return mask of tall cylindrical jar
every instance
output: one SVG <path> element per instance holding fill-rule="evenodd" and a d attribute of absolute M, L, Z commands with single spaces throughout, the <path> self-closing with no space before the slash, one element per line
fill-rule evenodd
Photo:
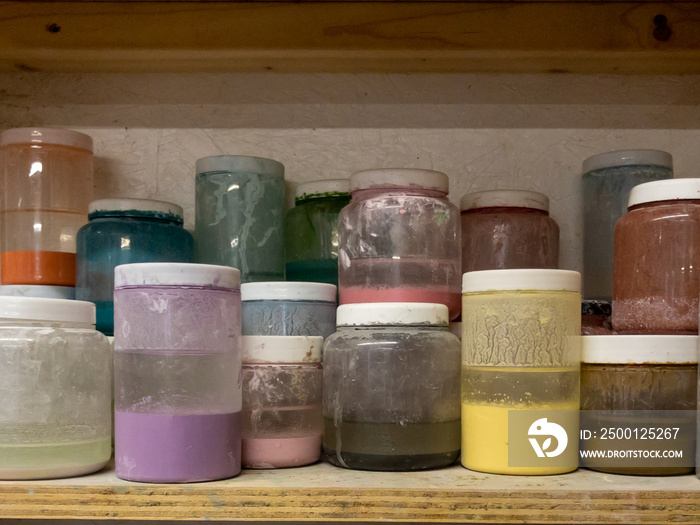
<path fill-rule="evenodd" d="M 386 302 L 420 302 L 448 305 L 451 320 L 457 318 L 460 311 L 460 292 L 461 258 L 459 209 L 447 200 L 449 182 L 445 173 L 416 169 L 378 169 L 358 172 L 350 177 L 351 203 L 342 210 L 339 216 L 339 304 Z"/>
<path fill-rule="evenodd" d="M 503 474 L 555 474 L 575 470 L 578 465 L 578 420 L 580 365 L 580 273 L 570 271 L 526 269 L 522 270 L 494 270 L 465 273 L 463 279 L 462 456 L 462 464 L 472 470 Z"/>
<path fill-rule="evenodd" d="M 126 480 L 164 483 L 205 481 L 233 477 L 241 470 L 241 410 L 242 406 L 240 336 L 240 272 L 228 267 L 180 263 L 138 263 L 119 266 L 115 269 L 115 330 L 114 341 L 115 361 L 115 470 L 118 477 Z"/>
<path fill-rule="evenodd" d="M 323 443 L 324 456 L 334 465 L 352 469 L 386 471 L 410 471 L 443 467 L 452 464 L 460 454 L 459 380 L 460 340 L 448 331 L 448 311 L 445 305 L 423 303 L 345 304 L 338 308 L 338 331 L 324 342 L 323 403 L 324 428 Z"/>
<path fill-rule="evenodd" d="M 632 187 L 642 183 L 657 180 L 673 178 L 672 156 L 668 152 L 653 150 L 621 150 L 603 153 L 587 158 L 583 163 L 582 169 L 583 221 L 583 298 L 611 302 L 613 287 L 613 253 L 615 224 L 626 211 L 628 194 Z"/>
<path fill-rule="evenodd" d="M 113 335 L 114 267 L 123 264 L 146 262 L 193 262 L 193 236 L 183 228 L 183 211 L 179 205 L 161 201 L 141 199 L 105 199 L 91 202 L 89 206 L 88 223 L 79 230 L 77 238 L 76 285 L 76 299 L 94 302 L 97 308 L 97 329 L 108 335 Z"/>
<path fill-rule="evenodd" d="M 614 282 L 612 325 L 617 332 L 633 334 L 698 334 L 698 299 L 700 288 L 700 178 L 650 182 L 634 187 L 629 196 L 629 211 L 619 220 L 615 230 Z"/>
<path fill-rule="evenodd" d="M 2 190 L 0 252 L 0 279 L 3 284 L 75 286 L 75 264 L 76 236 L 79 228 L 87 222 L 88 204 L 92 198 L 93 178 L 93 141 L 88 135 L 68 130 L 40 128 L 15 128 L 0 133 L 0 157 L 2 165 Z"/>
<path fill-rule="evenodd" d="M 316 462 L 320 458 L 323 427 L 322 412 L 322 380 L 321 351 L 323 343 L 323 337 L 285 336 L 243 336 L 243 400 L 242 463 L 244 468 L 278 468 L 302 466 Z"/>
<path fill-rule="evenodd" d="M 308 182 L 298 185 L 296 189 L 295 206 L 287 212 L 285 219 L 285 264 L 287 280 L 319 282 L 338 285 L 338 214 L 350 201 L 348 179 L 332 179 Z"/>
<path fill-rule="evenodd" d="M 242 282 L 280 280 L 284 278 L 284 247 L 283 243 L 285 198 L 284 165 L 274 160 L 250 156 L 223 155 L 202 158 L 196 161 L 195 202 L 195 259 L 201 263 L 232 266 L 240 270 Z"/>
<path fill-rule="evenodd" d="M 549 215 L 549 200 L 547 196 L 537 192 L 517 190 L 488 190 L 464 195 L 461 200 L 462 272 L 497 269 L 557 268 L 559 251 L 559 226 Z"/>
<path fill-rule="evenodd" d="M 94 329 L 95 309 L 93 303 L 71 300 L 22 297 L 0 297 L 0 388 L 2 392 L 0 407 L 0 479 L 34 479 L 78 476 L 99 470 L 109 461 L 111 454 L 112 351 L 106 337 Z"/>

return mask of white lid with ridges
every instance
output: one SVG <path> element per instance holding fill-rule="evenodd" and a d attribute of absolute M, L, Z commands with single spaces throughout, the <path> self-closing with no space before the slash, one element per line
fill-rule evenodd
<path fill-rule="evenodd" d="M 677 179 L 670 179 L 647 182 L 633 187 L 630 191 L 628 202 L 628 208 L 640 204 L 654 202 L 673 200 L 700 200 L 700 178 L 681 178 Z"/>
<path fill-rule="evenodd" d="M 606 152 L 592 156 L 584 160 L 582 166 L 582 170 L 584 174 L 599 169 L 613 167 L 635 165 L 640 165 L 661 166 L 672 170 L 672 155 L 664 151 L 648 149 L 634 149 L 632 150 L 621 150 Z"/>
<path fill-rule="evenodd" d="M 338 307 L 336 317 L 336 326 L 384 326 L 401 325 L 414 326 L 418 325 L 431 326 L 442 326 L 447 327 L 449 323 L 449 316 L 448 307 L 442 304 L 422 303 L 396 302 L 392 303 L 359 303 L 342 305 Z"/>
<path fill-rule="evenodd" d="M 93 140 L 89 135 L 71 130 L 48 128 L 15 128 L 6 130 L 0 133 L 0 146 L 11 144 L 48 144 L 68 146 L 93 152 Z"/>
<path fill-rule="evenodd" d="M 329 179 L 325 180 L 318 180 L 299 184 L 295 190 L 295 199 L 299 199 L 316 195 L 330 194 L 334 193 L 349 194 L 350 188 L 349 179 Z"/>
<path fill-rule="evenodd" d="M 460 201 L 460 207 L 462 211 L 481 208 L 500 207 L 518 207 L 536 209 L 549 212 L 549 200 L 547 196 L 538 192 L 522 190 L 485 190 L 464 195 Z"/>
<path fill-rule="evenodd" d="M 43 285 L 2 285 L 0 288 L 0 296 L 36 297 L 43 298 L 49 298 L 74 300 L 76 295 L 75 291 L 75 287 Z"/>
<path fill-rule="evenodd" d="M 212 172 L 246 172 L 284 177 L 284 165 L 276 160 L 260 157 L 240 155 L 219 155 L 201 158 L 196 161 L 196 173 L 200 174 Z"/>
<path fill-rule="evenodd" d="M 101 199 L 90 202 L 87 212 L 92 213 L 98 211 L 132 211 L 153 212 L 167 214 L 171 214 L 181 218 L 183 217 L 183 208 L 176 204 L 164 201 L 145 199 L 136 199 L 129 198 L 125 199 Z"/>
<path fill-rule="evenodd" d="M 91 302 L 63 299 L 28 297 L 2 296 L 0 300 L 0 319 L 9 319 L 54 322 L 61 322 L 95 324 L 96 316 L 96 309 L 95 304 Z"/>
<path fill-rule="evenodd" d="M 696 364 L 698 360 L 698 336 L 692 335 L 593 335 L 582 337 L 582 362 L 592 364 L 649 364 L 653 363 L 682 364 Z"/>
<path fill-rule="evenodd" d="M 335 285 L 322 283 L 283 281 L 266 282 L 244 283 L 241 287 L 241 295 L 242 301 L 272 300 L 277 301 L 319 301 L 336 303 L 336 293 L 337 289 Z"/>
<path fill-rule="evenodd" d="M 189 263 L 133 263 L 116 266 L 115 271 L 115 288 L 129 286 L 209 286 L 226 289 L 238 289 L 240 285 L 240 270 L 226 266 Z"/>
<path fill-rule="evenodd" d="M 567 291 L 580 292 L 581 274 L 575 271 L 551 269 L 501 269 L 497 270 L 486 270 L 463 273 L 462 288 L 463 293 L 495 291 L 528 290 Z"/>
<path fill-rule="evenodd" d="M 433 189 L 447 193 L 449 189 L 449 180 L 446 174 L 438 171 L 422 169 L 402 168 L 386 168 L 382 169 L 373 169 L 360 171 L 353 174 L 350 178 L 350 191 L 372 188 L 385 188 L 418 187 L 428 189 Z"/>
<path fill-rule="evenodd" d="M 324 339 L 320 336 L 241 336 L 242 356 L 243 363 L 316 363 L 321 362 L 322 348 Z"/>

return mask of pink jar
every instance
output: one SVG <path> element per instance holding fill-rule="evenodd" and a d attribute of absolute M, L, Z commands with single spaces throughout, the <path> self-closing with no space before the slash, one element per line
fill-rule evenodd
<path fill-rule="evenodd" d="M 559 226 L 549 215 L 549 198 L 543 194 L 531 191 L 511 190 L 488 190 L 464 195 L 461 200 L 462 254 L 462 272 L 497 269 L 525 269 L 529 268 L 558 269 L 559 238 Z"/>

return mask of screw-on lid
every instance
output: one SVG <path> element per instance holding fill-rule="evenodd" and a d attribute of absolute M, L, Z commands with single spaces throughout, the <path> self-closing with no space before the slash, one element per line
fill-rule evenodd
<path fill-rule="evenodd" d="M 592 335 L 590 336 L 582 336 L 582 362 L 592 364 L 697 364 L 698 360 L 697 353 L 698 336 L 690 335 Z"/>
<path fill-rule="evenodd" d="M 133 263 L 116 266 L 115 271 L 115 288 L 130 286 L 209 286 L 227 289 L 238 289 L 240 285 L 240 270 L 226 266 L 190 263 Z"/>
<path fill-rule="evenodd" d="M 196 161 L 196 171 L 197 175 L 212 172 L 248 172 L 267 175 L 284 177 L 284 165 L 278 161 L 261 157 L 238 155 L 220 155 L 201 158 Z"/>
<path fill-rule="evenodd" d="M 295 190 L 295 201 L 308 198 L 314 196 L 321 196 L 327 194 L 345 194 L 349 195 L 350 187 L 349 179 L 329 179 L 327 180 L 318 180 L 299 184 Z"/>
<path fill-rule="evenodd" d="M 462 211 L 481 208 L 502 207 L 518 207 L 542 210 L 548 212 L 549 210 L 549 200 L 547 196 L 541 193 L 523 190 L 488 190 L 466 194 L 460 199 L 460 206 Z"/>
<path fill-rule="evenodd" d="M 2 285 L 0 288 L 0 296 L 36 297 L 75 300 L 75 287 L 59 286 L 36 285 Z"/>
<path fill-rule="evenodd" d="M 584 160 L 582 166 L 582 170 L 584 174 L 598 169 L 621 166 L 636 165 L 652 165 L 665 167 L 669 169 L 673 169 L 672 160 L 672 155 L 665 151 L 646 149 L 637 149 L 635 150 L 621 150 L 602 153 L 590 157 Z"/>
<path fill-rule="evenodd" d="M 118 211 L 122 212 L 126 211 L 149 212 L 161 214 L 165 217 L 170 217 L 174 220 L 181 222 L 183 221 L 183 208 L 176 204 L 164 201 L 145 199 L 125 198 L 127 199 L 101 199 L 90 202 L 88 209 L 88 214 Z"/>
<path fill-rule="evenodd" d="M 426 189 L 432 189 L 447 193 L 449 189 L 449 180 L 446 174 L 437 171 L 420 169 L 398 168 L 390 168 L 386 169 L 377 169 L 365 170 L 354 173 L 350 178 L 350 191 L 372 188 L 389 188 L 418 187 Z"/>
<path fill-rule="evenodd" d="M 54 322 L 61 322 L 95 324 L 96 316 L 96 309 L 95 304 L 91 302 L 62 299 L 29 297 L 2 296 L 0 300 L 0 319 L 9 319 Z"/>
<path fill-rule="evenodd" d="M 11 144 L 44 144 L 63 145 L 86 150 L 93 153 L 93 141 L 91 137 L 82 133 L 70 130 L 47 128 L 15 128 L 3 131 L 0 135 L 0 146 Z"/>
<path fill-rule="evenodd" d="M 242 363 L 321 363 L 322 348 L 324 339 L 320 336 L 242 336 Z"/>
<path fill-rule="evenodd" d="M 241 287 L 241 295 L 242 301 L 270 300 L 281 301 L 320 301 L 336 303 L 336 286 L 332 284 L 307 282 L 275 281 L 273 282 L 264 282 L 244 283 Z"/>
<path fill-rule="evenodd" d="M 700 178 L 680 178 L 678 179 L 670 179 L 647 182 L 633 187 L 630 191 L 628 202 L 628 208 L 639 204 L 671 200 L 700 200 Z"/>
<path fill-rule="evenodd" d="M 422 303 L 394 302 L 392 303 L 359 303 L 340 305 L 337 310 L 336 319 L 337 326 L 386 326 L 401 325 L 448 326 L 449 322 L 448 307 L 442 304 Z"/>
<path fill-rule="evenodd" d="M 462 289 L 463 293 L 494 291 L 525 290 L 543 290 L 580 292 L 581 276 L 579 272 L 553 269 L 500 269 L 498 270 L 490 270 L 474 271 L 463 274 Z"/>

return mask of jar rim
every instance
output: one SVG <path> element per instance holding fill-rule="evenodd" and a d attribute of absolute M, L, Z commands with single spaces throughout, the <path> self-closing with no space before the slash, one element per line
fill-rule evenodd
<path fill-rule="evenodd" d="M 255 282 L 245 283 L 241 285 L 241 298 L 243 302 L 262 300 L 285 301 L 315 301 L 332 302 L 335 306 L 337 289 L 335 285 L 327 283 L 304 282 L 298 281 L 271 281 L 267 282 Z"/>
<path fill-rule="evenodd" d="M 647 203 L 664 201 L 685 200 L 700 200 L 700 178 L 679 178 L 677 179 L 669 179 L 646 182 L 633 187 L 630 191 L 628 201 L 628 209 L 634 206 Z"/>
<path fill-rule="evenodd" d="M 100 216 L 108 216 L 116 212 L 119 216 L 129 216 L 131 212 L 135 216 L 141 216 L 145 213 L 149 213 L 154 214 L 154 218 L 160 218 L 177 222 L 183 223 L 183 209 L 180 205 L 165 201 L 146 199 L 130 198 L 118 199 L 101 199 L 90 202 L 88 208 L 88 218 Z"/>
<path fill-rule="evenodd" d="M 665 151 L 650 149 L 632 149 L 628 150 L 618 150 L 597 154 L 589 157 L 582 162 L 582 170 L 583 174 L 593 171 L 606 168 L 614 168 L 622 166 L 637 165 L 660 166 L 672 170 L 673 166 L 672 155 Z"/>
<path fill-rule="evenodd" d="M 589 364 L 698 364 L 697 348 L 698 336 L 692 335 L 635 335 L 615 334 L 613 335 L 600 335 L 582 336 L 582 362 Z"/>
<path fill-rule="evenodd" d="M 284 165 L 276 160 L 261 157 L 241 155 L 218 155 L 201 158 L 196 161 L 196 172 L 197 176 L 204 176 L 212 172 L 236 173 L 241 172 L 248 172 L 265 175 L 284 177 Z"/>
<path fill-rule="evenodd" d="M 399 326 L 449 327 L 449 311 L 447 305 L 432 303 L 398 302 L 387 302 L 385 303 L 360 303 L 344 304 L 339 306 L 336 313 L 336 326 L 341 327 L 364 327 Z"/>
<path fill-rule="evenodd" d="M 240 286 L 240 273 L 238 269 L 226 266 L 192 263 L 154 263 L 134 263 L 115 266 L 115 288 L 139 286 L 210 286 L 225 289 L 239 290 Z"/>
<path fill-rule="evenodd" d="M 22 128 L 14 128 L 6 130 L 0 133 L 0 146 L 13 144 L 55 145 L 72 147 L 85 150 L 92 154 L 93 152 L 93 139 L 89 135 L 79 132 L 71 130 L 55 128 L 42 128 L 24 127 Z"/>
<path fill-rule="evenodd" d="M 349 179 L 328 179 L 324 180 L 319 180 L 301 183 L 295 188 L 295 202 L 311 198 L 327 196 L 336 197 L 349 196 L 350 190 L 350 186 Z"/>
<path fill-rule="evenodd" d="M 2 296 L 0 300 L 0 319 L 5 320 L 9 319 L 13 320 L 80 323 L 91 325 L 95 325 L 96 319 L 96 306 L 92 302 L 67 299 L 7 296 Z"/>
<path fill-rule="evenodd" d="M 380 169 L 371 169 L 359 171 L 352 174 L 349 181 L 351 193 L 358 190 L 377 188 L 414 188 L 439 191 L 447 194 L 449 190 L 449 181 L 448 177 L 445 173 L 433 170 L 410 168 L 382 168 Z"/>
<path fill-rule="evenodd" d="M 538 192 L 526 190 L 484 190 L 463 195 L 460 201 L 460 205 L 461 211 L 476 209 L 498 207 L 515 207 L 535 209 L 549 212 L 549 198 L 545 195 Z"/>
<path fill-rule="evenodd" d="M 554 269 L 499 269 L 495 270 L 482 270 L 463 273 L 462 288 L 462 293 L 472 293 L 496 291 L 527 291 L 531 290 L 542 291 L 563 291 L 580 293 L 581 281 L 581 274 L 575 271 Z"/>

